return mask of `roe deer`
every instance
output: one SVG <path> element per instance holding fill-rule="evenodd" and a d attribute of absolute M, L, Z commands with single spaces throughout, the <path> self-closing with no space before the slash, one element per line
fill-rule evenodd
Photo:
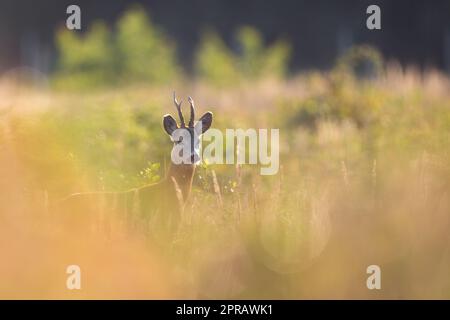
<path fill-rule="evenodd" d="M 92 227 L 97 222 L 105 221 L 108 215 L 116 215 L 120 220 L 124 219 L 133 226 L 148 232 L 150 225 L 173 230 L 173 227 L 177 225 L 186 200 L 190 193 L 196 164 L 200 158 L 199 147 L 200 142 L 199 137 L 210 128 L 213 116 L 212 112 L 207 112 L 200 118 L 198 122 L 194 123 L 195 115 L 194 101 L 189 96 L 190 112 L 190 118 L 187 126 L 186 126 L 181 108 L 182 101 L 178 102 L 174 91 L 173 99 L 180 121 L 180 126 L 171 115 L 163 115 L 163 127 L 176 147 L 184 147 L 188 139 L 183 141 L 182 137 L 190 137 L 189 149 L 191 161 L 177 164 L 172 161 L 165 179 L 160 182 L 121 192 L 101 192 L 79 193 L 73 194 L 60 201 L 58 207 L 58 216 L 70 226 L 77 226 L 84 225 L 87 221 Z M 174 134 L 176 130 L 183 135 Z"/>

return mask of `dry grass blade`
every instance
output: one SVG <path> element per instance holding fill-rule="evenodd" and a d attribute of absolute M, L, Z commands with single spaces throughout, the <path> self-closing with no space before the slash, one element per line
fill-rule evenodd
<path fill-rule="evenodd" d="M 174 185 L 176 193 L 176 197 L 178 201 L 178 204 L 180 208 L 181 215 L 181 219 L 183 219 L 184 213 L 184 200 L 182 191 L 179 186 L 179 185 L 174 177 L 172 175 L 171 179 Z"/>
<path fill-rule="evenodd" d="M 215 171 L 213 169 L 212 171 L 212 177 L 214 189 L 217 199 L 218 207 L 222 209 L 223 207 L 223 201 L 221 193 L 220 188 Z"/>

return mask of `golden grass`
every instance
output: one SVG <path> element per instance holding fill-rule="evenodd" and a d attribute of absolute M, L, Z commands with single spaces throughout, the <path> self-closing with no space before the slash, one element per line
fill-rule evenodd
<path fill-rule="evenodd" d="M 124 217 L 108 217 L 119 227 L 111 231 L 101 227 L 84 233 L 61 228 L 47 211 L 53 200 L 75 191 L 120 189 L 122 185 L 146 183 L 135 177 L 148 161 L 160 162 L 170 143 L 158 124 L 146 129 L 148 123 L 158 123 L 163 113 L 171 112 L 170 95 L 173 88 L 140 86 L 77 94 L 47 90 L 29 91 L 14 96 L 14 109 L 2 117 L 0 140 L 0 298 L 389 298 L 450 298 L 450 232 L 450 101 L 449 78 L 434 72 L 424 74 L 391 66 L 382 78 L 366 83 L 343 79 L 336 82 L 334 74 L 308 74 L 283 82 L 267 80 L 234 88 L 218 89 L 197 82 L 177 84 L 179 96 L 193 95 L 200 111 L 213 110 L 216 128 L 280 128 L 281 168 L 277 176 L 263 177 L 251 166 L 205 166 L 197 171 L 192 195 L 186 207 L 178 234 L 163 243 L 152 241 L 145 234 L 129 233 Z M 65 268 L 70 264 L 79 264 L 82 271 L 82 291 L 70 291 L 65 288 Z M 309 102 L 315 109 L 332 108 L 318 117 L 313 129 L 293 120 Z M 380 265 L 382 272 L 382 290 L 368 290 L 366 268 L 372 264 Z M 143 110 L 157 121 L 137 125 L 132 115 Z M 79 121 L 83 126 L 70 129 L 72 121 Z M 88 157 L 93 150 L 100 151 L 94 160 Z M 77 144 L 75 140 L 86 131 L 85 139 Z M 124 180 L 103 179 L 125 175 Z M 119 126 L 110 125 L 118 116 Z M 2 98 L 12 93 L 5 89 Z M 40 101 L 46 101 L 45 106 L 39 109 Z"/>

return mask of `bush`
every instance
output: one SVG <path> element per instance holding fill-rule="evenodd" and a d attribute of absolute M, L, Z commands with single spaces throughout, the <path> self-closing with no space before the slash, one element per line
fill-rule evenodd
<path fill-rule="evenodd" d="M 237 38 L 241 48 L 241 54 L 239 64 L 244 77 L 252 79 L 264 77 L 272 77 L 281 78 L 286 75 L 288 61 L 290 54 L 290 47 L 286 42 L 279 40 L 274 44 L 267 48 L 264 47 L 261 34 L 255 29 L 251 27 L 243 27 L 237 31 Z"/>
<path fill-rule="evenodd" d="M 226 46 L 222 39 L 215 33 L 210 31 L 205 33 L 201 42 L 196 58 L 196 71 L 199 77 L 208 82 L 218 85 L 228 85 L 233 83 L 238 80 L 239 76 L 236 62 L 236 58 L 230 50 Z"/>
<path fill-rule="evenodd" d="M 261 34 L 255 29 L 251 27 L 241 27 L 236 34 L 236 38 L 240 49 L 238 54 L 234 53 L 228 48 L 220 37 L 216 33 L 208 32 L 204 35 L 196 57 L 196 70 L 199 77 L 208 82 L 217 85 L 236 84 L 240 79 L 253 80 L 257 80 L 264 77 L 273 78 L 283 78 L 286 74 L 290 53 L 290 47 L 287 42 L 279 40 L 269 47 L 265 47 L 263 41 Z"/>
<path fill-rule="evenodd" d="M 348 72 L 352 74 L 358 78 L 365 78 L 372 79 L 377 77 L 381 74 L 383 66 L 383 59 L 381 53 L 376 49 L 370 46 L 366 45 L 362 45 L 358 46 L 354 46 L 338 59 L 336 66 L 338 71 Z"/>
<path fill-rule="evenodd" d="M 154 83 L 163 83 L 170 80 L 175 76 L 177 67 L 176 66 L 174 48 L 160 30 L 153 26 L 151 22 L 143 10 L 137 8 L 133 8 L 125 13 L 118 22 L 117 47 L 120 60 L 121 75 L 128 80 L 137 81 L 146 81 Z"/>
<path fill-rule="evenodd" d="M 95 86 L 102 84 L 110 83 L 114 74 L 113 66 L 114 64 L 114 48 L 110 45 L 112 38 L 105 24 L 101 22 L 97 22 L 92 25 L 89 31 L 85 36 L 81 36 L 74 32 L 66 29 L 60 30 L 57 34 L 56 42 L 60 55 L 56 77 L 58 84 L 66 86 L 88 87 Z"/>
<path fill-rule="evenodd" d="M 89 88 L 107 85 L 115 84 L 121 81 L 132 82 L 144 81 L 151 83 L 163 83 L 172 80 L 176 73 L 177 69 L 174 46 L 170 44 L 166 37 L 153 25 L 142 9 L 136 7 L 127 11 L 119 20 L 117 24 L 117 32 L 113 37 L 103 22 L 96 22 L 84 36 L 77 35 L 77 33 L 64 29 L 57 33 L 56 43 L 59 53 L 59 61 L 55 78 L 57 86 L 68 88 Z"/>

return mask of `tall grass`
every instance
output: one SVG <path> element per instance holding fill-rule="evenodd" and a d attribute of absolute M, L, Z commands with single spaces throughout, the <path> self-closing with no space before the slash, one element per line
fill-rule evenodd
<path fill-rule="evenodd" d="M 1 117 L 0 154 L 0 297 L 9 298 L 318 298 L 450 298 L 449 255 L 450 191 L 450 102 L 448 78 L 435 72 L 421 73 L 393 65 L 372 80 L 358 80 L 346 71 L 303 74 L 288 80 L 262 80 L 222 89 L 199 82 L 180 82 L 175 89 L 179 95 L 193 95 L 200 111 L 212 110 L 215 115 L 214 128 L 280 128 L 281 168 L 276 176 L 260 176 L 258 166 L 202 165 L 197 169 L 192 194 L 185 209 L 177 234 L 161 242 L 137 231 L 129 231 L 124 217 L 105 215 L 114 227 L 97 229 L 82 234 L 60 228 L 48 208 L 53 202 L 72 192 L 100 190 L 122 190 L 156 181 L 166 172 L 171 146 L 161 127 L 162 114 L 174 111 L 170 99 L 173 87 L 137 85 L 78 94 L 31 89 L 14 101 L 14 109 Z M 65 268 L 70 264 L 79 264 L 82 271 L 82 290 L 75 292 L 65 289 Z M 382 272 L 382 291 L 366 289 L 366 268 L 372 264 L 380 265 Z M 46 102 L 43 108 L 34 107 L 43 96 Z"/>

